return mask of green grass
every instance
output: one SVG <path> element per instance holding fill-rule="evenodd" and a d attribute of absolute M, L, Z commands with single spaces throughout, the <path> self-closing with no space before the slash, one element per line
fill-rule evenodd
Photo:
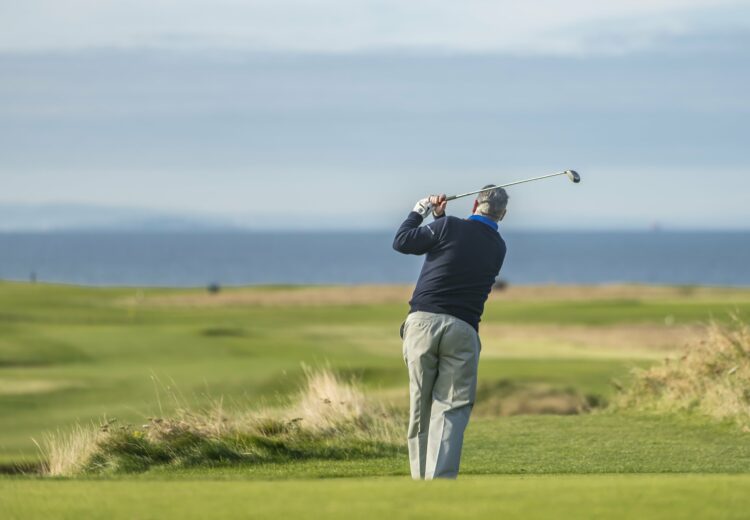
<path fill-rule="evenodd" d="M 176 290 L 101 289 L 9 283 L 0 283 L 0 416 L 5 427 L 0 432 L 0 462 L 36 457 L 32 438 L 47 430 L 97 419 L 105 414 L 136 423 L 156 412 L 156 387 L 177 388 L 186 400 L 198 405 L 219 394 L 247 405 L 273 401 L 295 389 L 302 379 L 300 364 L 330 364 L 335 370 L 359 376 L 372 389 L 404 388 L 405 377 L 397 329 L 406 311 L 406 304 L 273 307 L 243 306 L 195 308 L 147 307 L 122 303 L 140 292 L 149 296 L 186 294 Z M 595 302 L 495 301 L 487 305 L 486 323 L 551 323 L 570 324 L 661 323 L 668 314 L 679 323 L 708 320 L 712 315 L 721 318 L 731 309 L 750 310 L 750 293 L 735 290 L 731 299 L 692 299 L 688 293 L 681 299 L 608 300 Z M 650 361 L 621 357 L 573 358 L 563 355 L 554 358 L 520 357 L 516 354 L 511 358 L 488 357 L 481 362 L 480 375 L 485 382 L 503 379 L 522 382 L 544 382 L 607 398 L 613 390 L 611 380 L 626 378 L 630 368 Z M 165 398 L 161 405 L 168 410 L 176 404 Z M 281 288 L 263 288 L 258 291 L 290 290 Z"/>
<path fill-rule="evenodd" d="M 260 519 L 288 515 L 360 518 L 380 518 L 387 514 L 413 518 L 448 518 L 453 517 L 496 518 L 500 515 L 515 518 L 743 518 L 750 504 L 750 436 L 730 425 L 673 417 L 651 417 L 596 414 L 583 417 L 518 417 L 472 421 L 468 432 L 462 476 L 456 483 L 417 483 L 410 480 L 404 456 L 362 460 L 306 460 L 269 464 L 185 469 L 161 468 L 133 475 L 42 480 L 32 476 L 0 479 L 0 518 L 192 518 L 247 515 Z"/>
<path fill-rule="evenodd" d="M 388 518 L 521 518 L 525 519 L 558 518 L 594 519 L 647 518 L 657 519 L 706 518 L 745 519 L 750 506 L 750 475 L 633 475 L 607 476 L 489 476 L 465 478 L 456 482 L 413 483 L 403 477 L 274 482 L 248 482 L 164 481 L 160 483 L 132 481 L 101 482 L 79 481 L 38 481 L 0 480 L 0 517 L 9 519 L 46 518 L 76 519 L 81 518 L 138 519 L 231 517 L 268 518 Z"/>
<path fill-rule="evenodd" d="M 675 416 L 647 416 L 627 414 L 598 413 L 584 416 L 525 416 L 472 419 L 467 432 L 462 463 L 462 475 L 519 474 L 707 473 L 725 474 L 750 472 L 750 436 L 730 423 L 716 424 L 700 419 Z M 275 463 L 219 465 L 215 467 L 159 467 L 125 477 L 150 480 L 177 479 L 250 479 L 254 480 L 409 475 L 407 460 L 402 451 L 391 456 L 332 460 L 290 458 Z M 116 475 L 106 475 L 102 478 L 122 478 Z"/>
<path fill-rule="evenodd" d="M 288 460 L 259 464 L 220 464 L 215 467 L 157 467 L 137 474 L 93 476 L 78 480 L 41 480 L 32 476 L 0 477 L 0 518 L 160 518 L 172 516 L 201 519 L 211 513 L 236 516 L 252 512 L 255 518 L 318 512 L 337 518 L 381 517 L 396 513 L 413 518 L 450 516 L 548 518 L 663 518 L 698 517 L 741 518 L 750 507 L 750 436 L 732 424 L 713 423 L 697 418 L 596 412 L 592 415 L 473 418 L 467 434 L 461 480 L 455 483 L 412 484 L 403 453 L 361 458 Z M 232 406 L 244 408 L 279 402 L 302 384 L 301 363 L 329 366 L 339 373 L 358 376 L 368 390 L 401 402 L 406 398 L 406 376 L 397 329 L 406 311 L 406 304 L 301 306 L 151 307 L 122 303 L 139 292 L 135 289 L 103 289 L 0 282 L 0 464 L 35 460 L 38 452 L 31 439 L 49 431 L 97 420 L 105 415 L 138 425 L 155 413 L 166 415 L 181 405 L 199 406 L 220 395 Z M 577 301 L 494 301 L 488 304 L 485 323 L 576 325 L 594 328 L 628 324 L 664 324 L 666 316 L 677 325 L 727 319 L 730 311 L 750 312 L 750 291 L 723 291 L 696 299 L 687 290 L 682 297 Z M 546 385 L 606 400 L 614 393 L 613 379 L 626 383 L 631 367 L 651 364 L 657 356 L 629 355 L 599 347 L 593 357 L 580 350 L 547 342 L 543 350 L 524 357 L 517 348 L 507 357 L 497 350 L 480 362 L 480 381 Z M 162 289 L 144 291 L 148 295 L 182 295 L 185 291 Z M 289 288 L 262 288 L 257 291 L 281 291 Z"/>

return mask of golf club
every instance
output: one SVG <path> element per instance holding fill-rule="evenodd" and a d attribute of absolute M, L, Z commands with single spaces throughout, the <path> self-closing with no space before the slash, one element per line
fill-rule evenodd
<path fill-rule="evenodd" d="M 567 175 L 570 180 L 574 183 L 579 183 L 581 179 L 579 174 L 573 170 L 567 170 L 562 172 L 513 182 L 499 186 L 495 186 L 461 194 L 448 196 L 445 201 L 450 201 L 464 197 L 477 194 L 499 188 L 504 188 L 524 183 L 545 179 L 558 176 Z"/>

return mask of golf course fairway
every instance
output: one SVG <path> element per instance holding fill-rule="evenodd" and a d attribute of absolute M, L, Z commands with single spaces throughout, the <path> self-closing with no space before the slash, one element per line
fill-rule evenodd
<path fill-rule="evenodd" d="M 200 290 L 77 287 L 0 282 L 0 498 L 0 518 L 185 518 L 228 517 L 279 518 L 285 515 L 338 518 L 747 518 L 750 510 L 750 434 L 732 421 L 717 422 L 698 415 L 649 414 L 611 410 L 607 405 L 630 380 L 632 371 L 680 355 L 709 321 L 730 322 L 730 313 L 749 314 L 750 290 L 634 286 L 511 288 L 491 296 L 482 326 L 479 399 L 467 432 L 461 475 L 456 482 L 412 482 L 404 449 L 390 456 L 311 458 L 259 464 L 212 464 L 54 478 L 38 475 L 40 453 L 36 445 L 47 434 L 116 418 L 116 424 L 139 426 L 153 416 L 166 417 L 182 408 L 198 408 L 221 399 L 227 409 L 249 411 L 278 405 L 299 391 L 306 367 L 324 367 L 346 379 L 354 378 L 367 394 L 403 410 L 408 393 L 398 328 L 407 310 L 408 287 L 272 287 L 227 289 L 216 295 Z"/>
<path fill-rule="evenodd" d="M 3 518 L 77 518 L 142 519 L 177 518 L 195 519 L 221 516 L 239 518 L 390 518 L 473 518 L 477 519 L 516 518 L 536 519 L 547 518 L 609 519 L 648 518 L 658 519 L 703 518 L 744 519 L 750 506 L 750 476 L 703 475 L 495 476 L 467 477 L 455 482 L 415 483 L 404 477 L 285 481 L 281 482 L 202 481 L 156 482 L 122 481 L 0 481 L 0 488 L 4 497 L 0 512 Z"/>

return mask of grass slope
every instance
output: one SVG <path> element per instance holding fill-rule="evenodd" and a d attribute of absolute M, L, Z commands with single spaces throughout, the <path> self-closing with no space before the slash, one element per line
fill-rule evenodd
<path fill-rule="evenodd" d="M 138 424 L 156 412 L 156 393 L 163 392 L 161 406 L 166 412 L 179 404 L 166 393 L 198 406 L 219 395 L 244 405 L 255 406 L 259 401 L 272 402 L 296 389 L 302 380 L 301 362 L 317 365 L 326 362 L 339 372 L 358 375 L 372 389 L 388 390 L 401 401 L 405 398 L 405 377 L 397 328 L 406 311 L 406 304 L 387 299 L 373 305 L 359 301 L 347 306 L 339 301 L 347 288 L 316 289 L 307 302 L 304 290 L 292 288 L 263 288 L 226 291 L 228 295 L 252 296 L 251 303 L 215 303 L 201 291 L 82 288 L 78 287 L 0 283 L 0 450 L 0 462 L 34 458 L 37 451 L 31 440 L 43 431 L 99 419 L 105 414 Z M 552 290 L 554 298 L 547 300 L 542 293 L 512 301 L 503 296 L 489 301 L 486 314 L 488 355 L 481 361 L 480 376 L 483 381 L 540 382 L 605 397 L 612 393 L 611 379 L 624 379 L 630 369 L 653 361 L 613 351 L 610 359 L 604 346 L 590 357 L 584 349 L 555 351 L 554 341 L 524 359 L 522 344 L 507 358 L 489 333 L 502 337 L 504 323 L 583 325 L 602 328 L 609 324 L 663 324 L 665 317 L 681 325 L 723 316 L 731 309 L 750 309 L 750 291 L 702 290 L 698 298 L 690 291 L 644 291 L 648 295 L 638 300 L 629 289 L 625 300 L 617 292 L 592 302 Z M 188 297 L 210 302 L 201 306 L 150 304 L 153 300 Z M 281 300 L 273 305 L 264 305 L 262 298 L 270 293 Z M 333 304 L 321 303 L 321 298 L 333 299 Z"/>
<path fill-rule="evenodd" d="M 745 518 L 750 506 L 750 436 L 732 424 L 668 415 L 597 413 L 589 415 L 474 418 L 467 433 L 461 479 L 457 482 L 412 483 L 404 454 L 357 460 L 295 460 L 276 463 L 185 468 L 159 467 L 141 473 L 44 480 L 29 475 L 0 476 L 0 518 L 165 518 L 325 516 L 332 518 L 381 518 L 387 515 L 414 518 Z M 396 331 L 407 307 L 384 293 L 369 303 L 367 290 L 359 289 L 354 300 L 347 303 L 346 288 L 297 289 L 284 287 L 226 291 L 227 300 L 209 300 L 200 291 L 107 289 L 0 283 L 0 463 L 35 459 L 37 450 L 29 438 L 47 431 L 97 419 L 106 414 L 139 425 L 151 413 L 165 414 L 186 404 L 198 406 L 219 395 L 240 408 L 275 402 L 298 389 L 303 377 L 300 362 L 316 365 L 326 362 L 339 373 L 359 376 L 369 390 L 402 402 L 406 396 L 405 375 Z M 750 312 L 750 291 L 642 288 L 597 291 L 593 299 L 587 290 L 554 289 L 509 293 L 487 303 L 485 353 L 480 365 L 480 381 L 547 385 L 607 399 L 613 393 L 612 378 L 624 380 L 632 366 L 648 366 L 670 349 L 646 352 L 637 346 L 645 326 L 651 336 L 675 326 L 690 326 L 714 317 L 725 321 L 728 311 Z M 524 327 L 538 328 L 534 343 L 509 345 L 503 335 L 508 326 Z M 591 338 L 579 343 L 580 330 L 564 335 L 569 343 L 561 346 L 555 337 L 539 339 L 539 332 L 573 326 L 592 331 Z M 611 342 L 612 335 L 632 335 L 625 343 Z"/>

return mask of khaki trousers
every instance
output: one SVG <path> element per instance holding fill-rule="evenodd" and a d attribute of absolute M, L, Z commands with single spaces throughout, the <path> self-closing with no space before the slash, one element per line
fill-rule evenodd
<path fill-rule="evenodd" d="M 410 411 L 407 438 L 412 478 L 417 479 L 456 478 L 458 474 L 464 433 L 475 400 L 477 380 L 478 363 L 481 346 L 478 334 L 468 323 L 449 315 L 424 312 L 413 312 L 407 317 L 403 330 L 403 355 L 408 368 L 410 383 Z"/>

